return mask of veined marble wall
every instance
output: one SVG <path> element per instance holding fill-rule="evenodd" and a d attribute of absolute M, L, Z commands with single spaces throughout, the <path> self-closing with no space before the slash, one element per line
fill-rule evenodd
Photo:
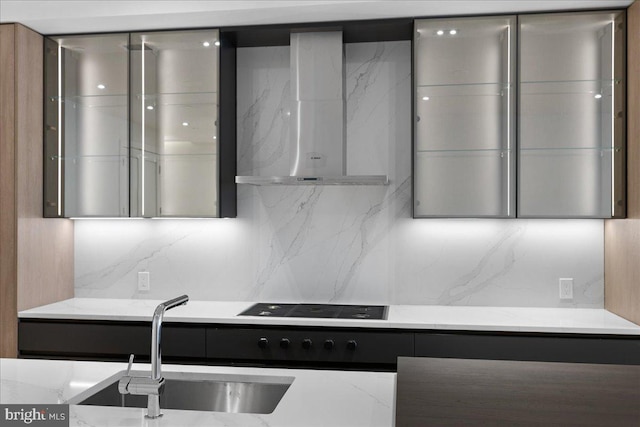
<path fill-rule="evenodd" d="M 238 186 L 238 218 L 206 220 L 104 220 L 76 221 L 75 228 L 76 297 L 163 299 L 186 293 L 198 300 L 226 300 L 510 306 L 603 307 L 603 220 L 481 220 L 411 219 L 411 79 L 409 42 L 346 44 L 347 146 L 348 174 L 389 174 L 390 186 L 344 186 Z M 289 47 L 238 49 L 238 174 L 243 175 L 287 175 L 289 160 Z M 574 300 L 567 302 L 558 300 L 559 277 L 574 277 Z M 151 292 L 137 292 L 137 271 L 151 271 Z"/>

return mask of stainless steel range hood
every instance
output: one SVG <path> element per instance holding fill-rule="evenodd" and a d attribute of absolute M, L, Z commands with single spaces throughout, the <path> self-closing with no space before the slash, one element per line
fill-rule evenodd
<path fill-rule="evenodd" d="M 308 32 L 292 33 L 290 43 L 290 59 L 292 106 L 290 125 L 290 174 L 286 176 L 236 176 L 236 183 L 241 184 L 266 185 L 388 185 L 388 178 L 384 175 L 346 175 L 344 70 L 343 61 L 344 55 L 341 31 L 330 32 Z"/>

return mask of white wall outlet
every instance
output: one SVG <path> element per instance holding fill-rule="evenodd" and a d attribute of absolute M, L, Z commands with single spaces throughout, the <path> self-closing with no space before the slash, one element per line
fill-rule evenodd
<path fill-rule="evenodd" d="M 150 272 L 146 271 L 142 271 L 138 272 L 138 291 L 150 291 Z"/>
<path fill-rule="evenodd" d="M 573 278 L 559 278 L 559 298 L 562 300 L 568 300 L 573 299 Z"/>

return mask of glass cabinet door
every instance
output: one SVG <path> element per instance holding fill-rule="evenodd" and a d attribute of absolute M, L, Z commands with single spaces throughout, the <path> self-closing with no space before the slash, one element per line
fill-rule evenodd
<path fill-rule="evenodd" d="M 50 217 L 84 217 L 105 216 L 114 217 L 129 216 L 128 109 L 128 34 L 112 34 L 87 36 L 66 36 L 46 39 L 45 52 L 45 166 L 45 202 L 44 215 Z"/>
<path fill-rule="evenodd" d="M 520 17 L 520 71 L 518 209 L 518 217 L 566 217 L 609 218 L 625 215 L 623 174 L 624 168 L 624 41 L 623 12 L 596 12 L 592 13 L 527 15 Z"/>
<path fill-rule="evenodd" d="M 511 217 L 515 215 L 513 203 L 515 192 L 514 179 L 514 118 L 515 94 L 513 89 L 515 62 L 515 17 L 482 18 L 428 19 L 415 21 L 414 58 L 415 101 L 414 172 L 414 217 Z"/>
<path fill-rule="evenodd" d="M 131 216 L 152 217 L 218 217 L 218 92 L 219 35 L 218 30 L 199 30 L 144 33 L 131 34 L 131 79 Z"/>

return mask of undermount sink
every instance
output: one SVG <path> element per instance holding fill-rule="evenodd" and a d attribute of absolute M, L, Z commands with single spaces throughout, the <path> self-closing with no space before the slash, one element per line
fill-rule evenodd
<path fill-rule="evenodd" d="M 164 372 L 165 384 L 164 391 L 160 397 L 160 408 L 167 409 L 208 411 L 236 413 L 247 413 L 268 414 L 273 412 L 292 383 L 294 377 L 210 374 L 200 373 Z M 118 381 L 126 372 L 122 371 L 73 398 L 69 400 L 68 404 L 124 407 L 147 408 L 147 396 L 119 394 Z M 145 372 L 136 372 L 137 375 L 144 376 Z"/>

